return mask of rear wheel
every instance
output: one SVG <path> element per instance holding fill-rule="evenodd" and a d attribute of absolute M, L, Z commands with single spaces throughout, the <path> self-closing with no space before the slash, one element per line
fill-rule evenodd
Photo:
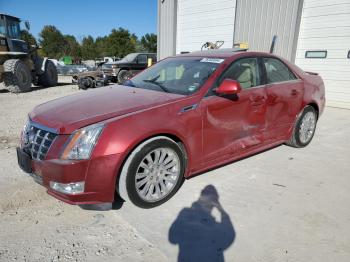
<path fill-rule="evenodd" d="M 184 178 L 185 164 L 184 154 L 178 144 L 172 140 L 166 137 L 157 137 L 144 142 L 133 151 L 125 163 L 119 179 L 118 191 L 121 197 L 125 200 L 130 199 L 134 205 L 144 208 L 151 208 L 159 205 L 165 202 L 173 196 L 182 184 Z"/>
<path fill-rule="evenodd" d="M 27 92 L 31 90 L 32 78 L 30 70 L 26 64 L 21 60 L 17 59 L 12 59 L 5 61 L 4 66 L 5 71 L 4 76 L 4 84 L 7 89 L 11 92 L 16 93 Z"/>
<path fill-rule="evenodd" d="M 55 65 L 52 61 L 48 60 L 47 59 L 45 66 L 45 70 L 43 74 L 39 75 L 38 80 L 39 85 L 46 87 L 49 87 L 56 86 L 58 81 L 57 69 Z"/>
<path fill-rule="evenodd" d="M 299 148 L 307 146 L 311 141 L 314 135 L 316 129 L 317 119 L 317 113 L 315 109 L 311 106 L 306 106 L 300 116 L 298 118 L 294 127 L 292 135 L 290 139 L 287 143 L 288 145 Z"/>

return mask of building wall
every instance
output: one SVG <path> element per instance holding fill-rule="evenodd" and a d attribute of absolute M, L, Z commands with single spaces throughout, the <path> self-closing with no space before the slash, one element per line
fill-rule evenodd
<path fill-rule="evenodd" d="M 175 55 L 176 49 L 176 37 L 177 15 L 177 0 L 158 0 L 158 27 L 157 52 L 157 56 L 159 60 L 168 56 Z"/>
<path fill-rule="evenodd" d="M 237 0 L 237 5 L 235 26 L 234 43 L 245 42 L 249 43 L 249 50 L 254 51 L 262 51 L 269 52 L 273 36 L 277 34 L 277 38 L 274 51 L 277 54 L 287 59 L 294 60 L 295 48 L 294 48 L 298 35 L 297 35 L 299 24 L 302 4 L 302 0 L 248 0 Z"/>
<path fill-rule="evenodd" d="M 350 0 L 215 0 L 159 0 L 158 41 L 158 58 L 163 58 L 184 51 L 190 51 L 199 50 L 205 41 L 225 40 L 225 47 L 232 47 L 233 42 L 249 42 L 249 50 L 269 51 L 270 46 L 273 35 L 277 34 L 277 40 L 275 48 L 275 53 L 293 61 L 304 70 L 318 72 L 325 81 L 327 105 L 350 109 L 350 59 L 348 55 L 350 48 Z M 307 50 L 327 50 L 327 58 L 304 58 Z"/>
<path fill-rule="evenodd" d="M 177 13 L 177 36 L 176 53 L 180 53 L 184 51 L 191 51 L 200 50 L 202 46 L 205 42 L 215 42 L 220 40 L 224 41 L 223 47 L 231 48 L 233 44 L 233 39 L 235 15 L 235 10 L 236 0 L 178 0 Z"/>
<path fill-rule="evenodd" d="M 319 73 L 324 80 L 326 89 L 326 95 L 327 105 L 346 108 L 350 108 L 350 60 L 347 56 L 350 49 L 350 0 L 304 0 L 304 6 L 302 15 L 298 45 L 297 44 L 296 64 L 306 71 L 313 71 Z M 327 51 L 327 58 L 305 58 L 305 51 L 322 50 Z"/>

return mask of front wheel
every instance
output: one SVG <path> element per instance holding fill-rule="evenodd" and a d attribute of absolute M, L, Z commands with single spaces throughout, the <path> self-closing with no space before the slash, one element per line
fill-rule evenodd
<path fill-rule="evenodd" d="M 137 147 L 131 154 L 127 160 L 120 175 L 118 190 L 121 197 L 125 200 L 129 199 L 134 205 L 144 208 L 151 208 L 159 205 L 165 202 L 173 196 L 182 184 L 184 178 L 185 164 L 184 155 L 181 148 L 177 143 L 166 137 L 159 137 L 148 140 Z"/>
<path fill-rule="evenodd" d="M 118 84 L 122 84 L 126 81 L 130 79 L 132 77 L 132 73 L 130 71 L 126 70 L 120 70 L 120 72 L 119 72 L 117 77 L 118 83 Z"/>
<path fill-rule="evenodd" d="M 316 129 L 317 119 L 317 113 L 315 109 L 311 106 L 307 106 L 300 115 L 297 120 L 291 137 L 287 144 L 291 146 L 299 148 L 307 146 L 311 141 L 314 135 Z"/>
<path fill-rule="evenodd" d="M 17 59 L 12 59 L 5 61 L 4 66 L 5 71 L 4 78 L 4 84 L 7 89 L 11 92 L 16 93 L 27 92 L 31 90 L 32 81 L 32 77 L 30 69 L 24 61 Z"/>

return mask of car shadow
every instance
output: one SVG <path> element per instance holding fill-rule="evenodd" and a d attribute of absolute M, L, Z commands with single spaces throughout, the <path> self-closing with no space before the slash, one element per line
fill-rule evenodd
<path fill-rule="evenodd" d="M 199 199 L 192 204 L 191 207 L 182 209 L 176 219 L 170 227 L 168 236 L 169 242 L 180 247 L 179 248 L 178 261 L 194 261 L 209 262 L 224 261 L 224 251 L 234 242 L 236 235 L 235 230 L 229 216 L 225 211 L 219 202 L 219 196 L 216 189 L 213 185 L 207 185 L 201 192 Z M 215 209 L 219 212 L 221 219 L 217 220 L 213 214 Z"/>

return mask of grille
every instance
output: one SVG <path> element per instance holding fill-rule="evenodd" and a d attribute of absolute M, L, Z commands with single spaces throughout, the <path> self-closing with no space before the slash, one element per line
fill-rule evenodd
<path fill-rule="evenodd" d="M 28 131 L 27 129 L 26 133 L 27 139 L 27 143 L 25 146 L 25 150 L 31 155 L 32 159 L 37 160 L 44 160 L 52 143 L 56 137 L 58 135 L 53 133 L 39 128 L 34 126 L 30 126 Z"/>

